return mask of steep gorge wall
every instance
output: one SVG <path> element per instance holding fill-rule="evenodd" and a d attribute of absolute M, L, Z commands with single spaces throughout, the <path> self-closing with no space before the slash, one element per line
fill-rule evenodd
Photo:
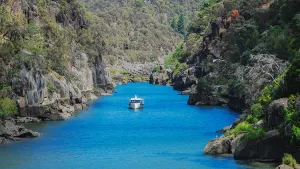
<path fill-rule="evenodd" d="M 9 98 L 16 100 L 21 116 L 25 116 L 36 117 L 45 120 L 59 120 L 68 118 L 77 110 L 81 110 L 85 107 L 88 100 L 93 99 L 104 93 L 111 93 L 114 87 L 109 74 L 103 61 L 100 50 L 101 46 L 98 42 L 96 37 L 91 37 L 92 40 L 87 44 L 81 41 L 81 36 L 91 36 L 90 25 L 94 23 L 86 18 L 86 13 L 82 7 L 75 1 L 54 1 L 50 0 L 42 1 L 23 1 L 13 0 L 0 2 L 1 21 L 5 21 L 0 24 L 0 66 L 1 70 L 0 77 L 0 98 Z M 19 24 L 23 21 L 23 25 Z"/>
<path fill-rule="evenodd" d="M 20 116 L 28 116 L 42 118 L 47 118 L 51 120 L 58 120 L 67 118 L 76 110 L 69 105 L 83 108 L 81 104 L 85 104 L 88 100 L 97 98 L 93 93 L 96 86 L 103 89 L 96 94 L 98 95 L 105 92 L 112 92 L 113 88 L 109 76 L 104 66 L 101 61 L 97 64 L 89 64 L 87 55 L 82 52 L 76 52 L 72 57 L 70 65 L 71 69 L 70 71 L 74 77 L 71 81 L 53 71 L 47 74 L 44 74 L 40 71 L 33 68 L 29 70 L 25 68 L 21 69 L 19 73 L 11 83 L 12 89 L 15 95 L 14 97 L 17 101 L 20 108 Z"/>

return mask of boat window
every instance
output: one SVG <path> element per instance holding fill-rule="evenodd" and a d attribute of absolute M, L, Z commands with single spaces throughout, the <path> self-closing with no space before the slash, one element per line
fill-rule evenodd
<path fill-rule="evenodd" d="M 141 100 L 132 100 L 129 102 L 134 103 L 141 103 Z"/>

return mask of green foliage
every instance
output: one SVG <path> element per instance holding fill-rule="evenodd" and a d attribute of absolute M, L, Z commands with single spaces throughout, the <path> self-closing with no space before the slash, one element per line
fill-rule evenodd
<path fill-rule="evenodd" d="M 237 80 L 233 80 L 229 82 L 228 87 L 228 94 L 235 97 L 239 98 L 243 98 L 245 94 L 244 91 L 246 85 L 244 80 L 236 79 Z"/>
<path fill-rule="evenodd" d="M 259 120 L 252 115 L 248 115 L 245 121 L 251 124 L 253 124 L 257 122 Z"/>
<path fill-rule="evenodd" d="M 13 116 L 18 114 L 18 109 L 15 101 L 8 98 L 4 98 L 0 99 L 0 116 L 2 119 L 6 117 Z"/>
<path fill-rule="evenodd" d="M 290 125 L 291 127 L 291 144 L 296 143 L 300 141 L 300 114 L 299 110 L 295 107 L 295 101 L 300 97 L 298 93 L 297 95 L 290 95 L 289 98 L 289 107 L 285 109 L 284 110 L 285 114 L 284 115 L 284 123 L 281 125 L 284 126 Z"/>
<path fill-rule="evenodd" d="M 9 86 L 5 83 L 1 83 L 0 86 L 0 92 L 1 90 L 5 90 L 9 88 L 11 87 Z"/>
<path fill-rule="evenodd" d="M 109 72 L 112 74 L 114 74 L 118 72 L 119 73 L 122 75 L 125 75 L 130 74 L 128 72 L 124 70 L 111 68 L 110 70 L 109 68 Z"/>
<path fill-rule="evenodd" d="M 63 104 L 68 104 L 69 99 L 67 98 L 60 98 L 59 101 Z"/>
<path fill-rule="evenodd" d="M 177 25 L 177 30 L 180 34 L 185 35 L 186 34 L 185 25 L 184 16 L 181 14 L 179 17 Z"/>
<path fill-rule="evenodd" d="M 52 92 L 53 92 L 57 89 L 56 88 L 53 82 L 48 82 L 47 85 L 48 90 Z"/>
<path fill-rule="evenodd" d="M 263 138 L 265 134 L 265 132 L 263 128 L 259 128 L 255 129 L 249 130 L 247 134 L 245 134 L 245 138 L 250 140 L 254 140 Z"/>
<path fill-rule="evenodd" d="M 165 58 L 164 62 L 164 66 L 166 69 L 166 67 L 170 68 L 173 71 L 175 75 L 177 75 L 188 68 L 188 65 L 185 63 L 183 63 L 186 57 L 185 52 L 183 49 L 183 44 L 184 43 L 180 42 L 174 53 L 173 53 Z"/>
<path fill-rule="evenodd" d="M 176 32 L 178 30 L 177 23 L 176 19 L 175 18 L 174 16 L 171 22 L 171 26 Z"/>
<path fill-rule="evenodd" d="M 282 159 L 282 163 L 291 167 L 295 168 L 297 163 L 296 162 L 296 161 L 291 154 L 285 153 Z"/>
<path fill-rule="evenodd" d="M 145 5 L 143 0 L 135 0 L 135 6 L 139 8 L 143 7 Z"/>
<path fill-rule="evenodd" d="M 266 86 L 262 91 L 262 93 L 260 97 L 258 98 L 258 102 L 263 106 L 267 106 L 272 101 L 279 98 L 283 96 L 282 93 L 284 86 L 284 81 L 283 79 L 285 78 L 287 71 L 288 73 L 289 67 L 288 69 L 276 78 L 271 84 Z"/>
<path fill-rule="evenodd" d="M 292 140 L 300 141 L 300 127 L 298 127 L 294 125 L 292 127 Z"/>
<path fill-rule="evenodd" d="M 205 95 L 209 95 L 213 92 L 213 88 L 205 79 L 201 78 L 198 80 L 197 87 L 198 94 L 199 93 Z"/>
<path fill-rule="evenodd" d="M 259 103 L 252 105 L 251 108 L 251 113 L 256 116 L 260 116 L 263 112 L 263 106 Z"/>
<path fill-rule="evenodd" d="M 10 12 L 7 6 L 1 5 L 0 6 L 0 35 L 4 33 L 6 33 L 7 30 L 13 22 L 12 23 L 12 18 L 10 14 Z"/>
<path fill-rule="evenodd" d="M 157 66 L 153 68 L 153 72 L 162 72 L 161 67 L 162 66 Z"/>
<path fill-rule="evenodd" d="M 224 134 L 227 135 L 227 136 L 230 135 L 236 136 L 241 133 L 245 133 L 245 136 L 244 134 L 243 138 L 251 140 L 257 139 L 261 139 L 265 134 L 265 132 L 263 128 L 254 128 L 253 125 L 252 125 L 245 121 L 238 124 L 234 129 L 230 130 L 229 130 Z"/>

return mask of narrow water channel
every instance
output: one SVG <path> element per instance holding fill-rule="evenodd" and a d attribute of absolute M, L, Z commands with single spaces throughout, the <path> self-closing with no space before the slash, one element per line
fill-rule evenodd
<path fill-rule="evenodd" d="M 211 139 L 216 137 L 215 131 L 227 125 L 230 125 L 236 118 L 238 114 L 231 111 L 226 108 L 218 107 L 211 107 L 201 108 L 187 105 L 188 96 L 184 96 L 180 95 L 170 87 L 152 85 L 145 83 L 130 83 L 132 84 L 117 86 L 116 90 L 117 93 L 112 96 L 105 96 L 100 98 L 93 103 L 88 110 L 79 113 L 67 121 L 51 122 L 36 124 L 29 126 L 44 134 L 41 137 L 0 147 L 0 168 L 21 168 L 25 169 L 34 168 L 50 169 L 55 168 L 71 169 L 76 168 L 119 169 L 192 169 L 202 168 L 205 169 L 214 168 L 227 169 L 242 168 L 267 168 L 259 164 L 248 164 L 236 161 L 231 157 L 213 157 L 207 156 L 202 153 L 206 143 Z M 138 110 L 132 110 L 128 109 L 128 100 L 136 94 L 145 99 L 145 105 L 144 109 Z"/>

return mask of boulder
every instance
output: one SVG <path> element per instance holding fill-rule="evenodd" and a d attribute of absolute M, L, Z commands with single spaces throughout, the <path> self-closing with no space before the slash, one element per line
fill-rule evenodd
<path fill-rule="evenodd" d="M 294 168 L 284 164 L 282 164 L 278 166 L 274 169 L 294 169 Z"/>
<path fill-rule="evenodd" d="M 227 154 L 231 153 L 231 142 L 232 138 L 230 137 L 223 137 L 216 139 L 212 140 L 205 146 L 204 150 L 204 154 L 212 155 L 216 155 Z"/>
<path fill-rule="evenodd" d="M 288 138 L 282 137 L 281 138 L 280 132 L 277 130 L 270 130 L 272 131 L 268 131 L 263 138 L 259 141 L 258 146 L 258 151 L 257 149 L 259 159 L 261 160 L 276 161 L 281 161 L 282 158 L 284 154 L 287 150 L 287 145 L 288 147 L 290 143 Z"/>
<path fill-rule="evenodd" d="M 288 98 L 280 98 L 282 99 L 275 100 L 269 104 L 267 112 L 265 122 L 266 120 L 266 127 L 271 130 L 277 128 L 284 120 L 284 108 L 287 108 L 288 106 Z"/>
<path fill-rule="evenodd" d="M 240 134 L 233 140 L 231 146 L 232 146 L 232 150 L 234 158 L 234 159 L 239 160 L 243 160 L 254 159 L 258 158 L 258 152 L 257 154 L 258 145 L 256 140 L 250 140 L 245 138 L 244 135 L 245 134 Z"/>
<path fill-rule="evenodd" d="M 260 161 L 269 161 L 280 162 L 284 154 L 284 153 L 288 153 L 293 154 L 293 155 L 297 160 L 299 156 L 299 155 L 298 151 L 300 147 L 296 144 L 292 145 L 290 143 L 290 138 L 288 137 L 281 136 L 280 132 L 277 130 L 272 130 L 267 132 L 263 138 L 254 140 L 245 138 L 244 138 L 242 133 L 233 140 L 231 145 L 232 149 L 231 149 L 233 153 L 236 160 L 242 160 L 257 159 Z"/>
<path fill-rule="evenodd" d="M 40 134 L 38 132 L 34 132 L 31 130 L 26 130 L 24 131 L 23 131 L 19 133 L 16 135 L 15 136 L 15 137 L 22 138 L 35 138 L 39 136 Z"/>
<path fill-rule="evenodd" d="M 38 132 L 34 132 L 25 128 L 25 127 L 20 125 L 16 125 L 15 121 L 13 119 L 9 119 L 9 120 L 0 121 L 0 144 L 6 144 L 21 140 L 18 138 L 31 138 L 38 137 L 40 134 Z"/>

